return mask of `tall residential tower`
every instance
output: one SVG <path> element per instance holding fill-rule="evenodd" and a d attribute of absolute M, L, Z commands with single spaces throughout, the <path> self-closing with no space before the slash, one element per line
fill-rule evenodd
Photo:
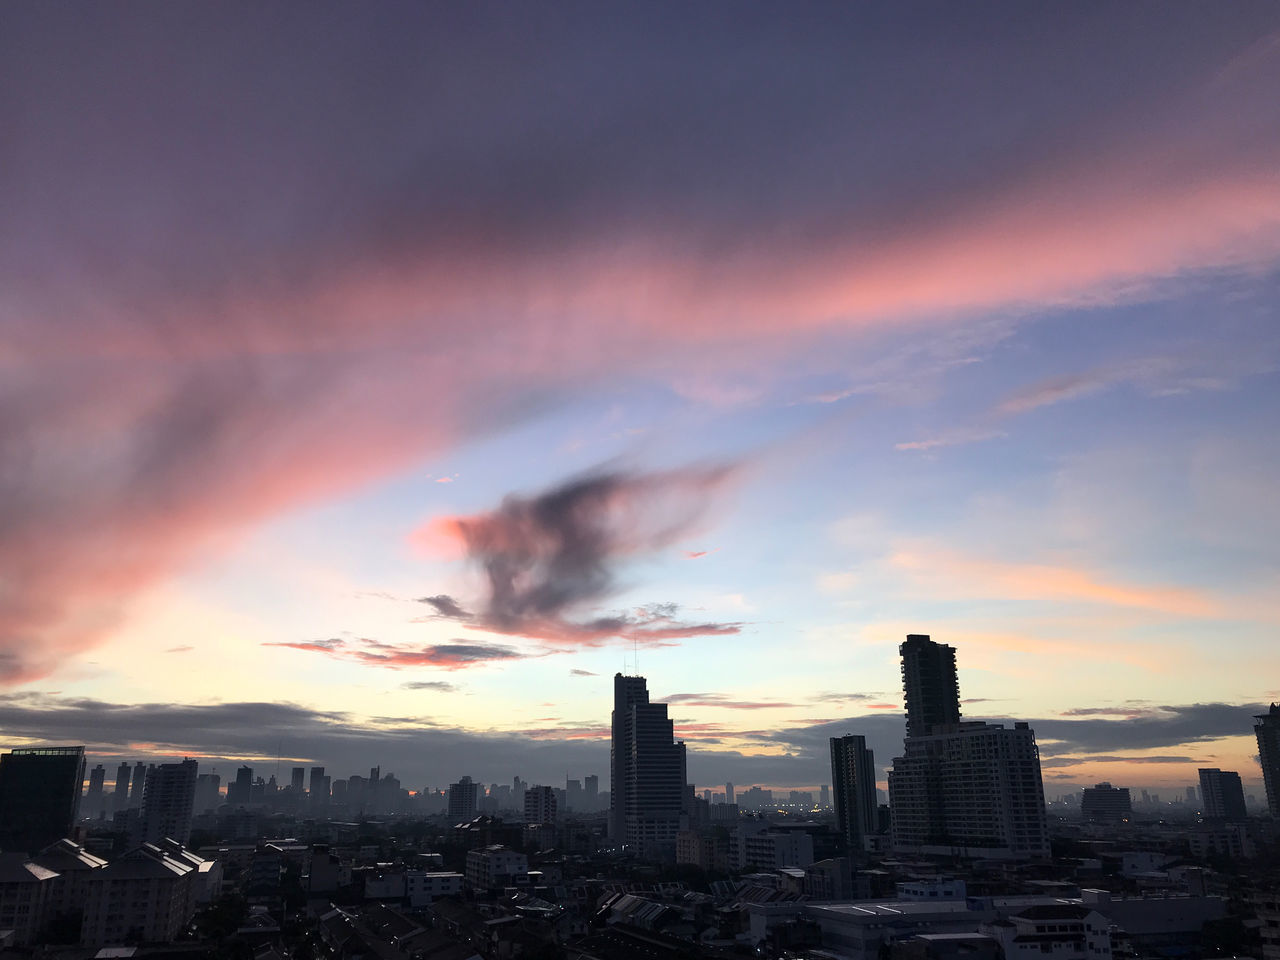
<path fill-rule="evenodd" d="M 876 832 L 878 806 L 873 752 L 867 748 L 864 735 L 846 735 L 830 739 L 832 779 L 838 831 L 845 841 L 849 855 L 856 856 L 865 850 L 865 838 Z M 824 784 L 822 791 L 825 800 L 826 788 Z"/>
<path fill-rule="evenodd" d="M 1013 859 L 1046 858 L 1050 853 L 1039 756 L 1034 733 L 1026 722 L 1017 722 L 1011 730 L 999 724 L 961 721 L 954 648 L 933 642 L 925 635 L 911 635 L 900 648 L 907 714 L 907 732 L 902 756 L 895 758 L 888 778 L 895 851 Z"/>

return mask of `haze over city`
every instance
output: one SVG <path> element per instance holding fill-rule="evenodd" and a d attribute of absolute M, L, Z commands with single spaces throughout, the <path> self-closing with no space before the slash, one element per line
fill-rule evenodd
<path fill-rule="evenodd" d="M 829 737 L 863 734 L 883 769 L 903 746 L 899 643 L 917 633 L 956 647 L 964 718 L 1031 724 L 1049 796 L 1104 780 L 1176 794 L 1205 767 L 1239 771 L 1248 793 L 1262 795 L 1252 717 L 1280 696 L 1280 499 L 1280 315 L 1280 6 L 1222 5 L 865 5 L 520 6 L 350 5 L 157 5 L 132 18 L 109 5 L 9 4 L 0 10 L 0 683 L 0 730 L 7 744 L 84 743 L 91 760 L 196 758 L 228 780 L 241 761 L 263 773 L 316 764 L 343 775 L 379 764 L 413 790 L 470 775 L 485 783 L 608 775 L 613 674 L 642 674 L 687 747 L 689 783 L 813 789 L 830 781 Z"/>

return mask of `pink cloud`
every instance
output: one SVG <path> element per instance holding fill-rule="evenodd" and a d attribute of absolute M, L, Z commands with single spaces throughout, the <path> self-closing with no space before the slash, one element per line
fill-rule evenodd
<path fill-rule="evenodd" d="M 45 675 L 125 625 L 130 599 L 183 570 L 226 552 L 247 530 L 287 511 L 349 493 L 601 381 L 633 376 L 681 384 L 684 395 L 746 403 L 762 393 L 751 373 L 813 345 L 812 336 L 910 321 L 942 324 L 972 311 L 1079 304 L 1141 296 L 1169 277 L 1209 268 L 1251 269 L 1280 257 L 1280 198 L 1275 83 L 1280 54 L 1272 37 L 1212 81 L 1142 120 L 1090 138 L 1087 149 L 1058 151 L 941 203 L 891 208 L 878 220 L 835 196 L 818 221 L 798 212 L 742 230 L 670 205 L 649 219 L 613 215 L 590 204 L 590 186 L 565 198 L 566 218 L 541 225 L 527 208 L 506 223 L 498 193 L 447 211 L 404 207 L 405 176 L 364 180 L 338 203 L 307 207 L 306 196 L 329 197 L 352 155 L 288 190 L 263 189 L 288 177 L 221 177 L 231 156 L 201 151 L 138 118 L 167 113 L 118 108 L 93 129 L 134 131 L 96 151 L 59 148 L 77 131 L 57 109 L 26 111 L 22 169 L 39 187 L 6 193 L 4 304 L 5 497 L 0 562 L 7 581 L 0 609 L 0 682 L 19 683 Z M 1087 572 L 1041 567 L 985 573 L 1013 591 L 1204 615 L 1209 606 L 1191 592 L 1107 583 Z M 615 635 L 667 642 L 736 625 L 571 625 L 522 612 L 521 623 L 553 643 L 598 642 Z M 335 144 L 291 141 L 276 172 L 298 173 Z M 423 143 L 403 146 L 406 169 L 432 152 Z M 253 114 L 256 129 L 279 129 L 281 117 Z M 648 548 L 619 538 L 618 553 Z M 166 97 L 160 83 L 139 95 Z M 1090 387 L 1067 383 L 1057 397 Z"/>

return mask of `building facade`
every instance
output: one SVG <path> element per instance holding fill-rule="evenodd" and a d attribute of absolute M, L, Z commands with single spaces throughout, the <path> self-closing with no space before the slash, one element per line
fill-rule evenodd
<path fill-rule="evenodd" d="M 47 746 L 15 749 L 0 756 L 0 851 L 31 854 L 71 834 L 78 818 L 85 771 L 84 746 Z"/>

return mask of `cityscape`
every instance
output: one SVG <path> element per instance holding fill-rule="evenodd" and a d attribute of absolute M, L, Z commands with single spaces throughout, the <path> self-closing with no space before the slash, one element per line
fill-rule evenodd
<path fill-rule="evenodd" d="M 867 737 L 851 732 L 830 739 L 830 784 L 781 796 L 759 786 L 699 788 L 688 781 L 686 744 L 676 738 L 668 704 L 650 701 L 646 677 L 615 674 L 607 792 L 596 773 L 551 786 L 521 780 L 485 786 L 464 774 L 446 787 L 407 790 L 391 771 L 334 779 L 322 766 L 291 768 L 287 784 L 242 765 L 225 785 L 196 761 L 119 763 L 109 791 L 103 762 L 88 769 L 84 746 L 23 746 L 0 755 L 0 935 L 7 949 L 124 946 L 159 955 L 205 949 L 253 955 L 456 957 L 520 956 L 619 957 L 659 956 L 950 957 L 956 951 L 1001 960 L 1028 948 L 1066 958 L 1214 955 L 1251 946 L 1268 959 L 1280 946 L 1280 703 L 1254 718 L 1267 806 L 1247 803 L 1239 772 L 1203 767 L 1196 783 L 1168 800 L 1104 782 L 1047 805 L 1035 732 L 1025 720 L 1006 725 L 962 718 L 957 648 L 913 633 L 899 646 L 905 715 L 902 743 L 882 790 Z"/>
<path fill-rule="evenodd" d="M 539 0 L 12 0 L 0 5 L 0 960 L 1280 960 L 1280 18 L 1277 1 L 691 0 Z"/>

